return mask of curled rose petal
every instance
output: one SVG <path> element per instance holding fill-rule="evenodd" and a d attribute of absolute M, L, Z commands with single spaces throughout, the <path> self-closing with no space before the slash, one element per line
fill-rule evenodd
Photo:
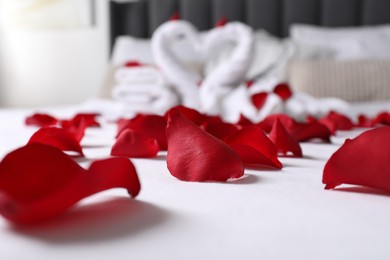
<path fill-rule="evenodd" d="M 135 168 L 127 158 L 113 158 L 94 162 L 87 171 L 81 167 L 68 156 L 56 148 L 51 146 L 40 144 L 31 144 L 11 152 L 0 162 L 0 214 L 10 221 L 20 224 L 27 224 L 52 218 L 64 212 L 82 199 L 98 192 L 109 189 L 119 187 L 125 188 L 134 197 L 139 193 L 140 185 Z"/>
<path fill-rule="evenodd" d="M 83 152 L 81 147 L 78 141 L 74 136 L 64 129 L 55 127 L 43 127 L 33 134 L 27 144 L 37 143 L 49 145 L 57 148 L 63 151 L 70 151 L 75 152 L 83 156 Z"/>
<path fill-rule="evenodd" d="M 112 148 L 111 155 L 115 156 L 119 156 L 139 158 L 148 158 L 155 157 L 159 150 L 159 146 L 157 140 L 153 138 L 143 135 L 134 131 L 135 130 L 127 129 L 120 134 Z"/>
<path fill-rule="evenodd" d="M 328 127 L 332 134 L 333 133 L 338 130 L 350 130 L 354 127 L 354 123 L 346 116 L 342 114 L 338 113 L 334 111 L 330 111 L 327 116 L 321 119 L 320 118 L 320 123 L 321 123 Z"/>
<path fill-rule="evenodd" d="M 247 118 L 245 116 L 241 114 L 239 119 L 237 123 L 235 124 L 241 128 L 242 127 L 252 126 L 255 124 Z"/>
<path fill-rule="evenodd" d="M 50 115 L 46 114 L 37 113 L 27 117 L 25 120 L 25 124 L 27 125 L 31 125 L 41 127 L 53 126 L 57 124 L 58 122 L 58 120 L 54 117 Z"/>
<path fill-rule="evenodd" d="M 236 132 L 240 129 L 238 125 L 228 123 L 220 122 L 206 122 L 201 125 L 201 128 L 218 139 L 223 140 Z"/>
<path fill-rule="evenodd" d="M 255 126 L 249 126 L 251 127 L 246 127 L 240 130 L 228 138 L 227 137 L 226 143 L 235 151 L 239 154 L 245 165 L 250 166 L 255 166 L 264 165 L 273 167 L 278 168 L 282 168 L 282 164 L 277 157 L 277 150 L 273 143 L 269 139 L 265 134 L 262 129 Z"/>
<path fill-rule="evenodd" d="M 173 108 L 171 109 L 175 109 L 177 110 L 186 118 L 194 123 L 199 126 L 206 120 L 207 120 L 207 116 L 204 115 L 197 111 L 197 110 L 180 105 Z M 165 114 L 165 118 L 168 119 L 168 115 L 170 111 L 169 111 Z"/>
<path fill-rule="evenodd" d="M 263 107 L 267 99 L 268 95 L 268 93 L 266 92 L 261 92 L 256 94 L 251 97 L 253 105 L 259 110 Z"/>
<path fill-rule="evenodd" d="M 374 125 L 382 124 L 385 125 L 390 125 L 390 113 L 386 112 L 382 112 L 380 113 L 375 117 L 374 121 Z"/>
<path fill-rule="evenodd" d="M 284 102 L 292 96 L 292 92 L 288 84 L 284 83 L 280 83 L 282 84 L 278 84 L 274 89 L 273 92 L 279 96 Z"/>
<path fill-rule="evenodd" d="M 326 184 L 326 189 L 332 189 L 342 184 L 349 184 L 360 185 L 383 190 L 390 192 L 390 165 L 388 162 L 390 151 L 390 127 L 381 127 L 371 130 L 369 130 L 352 140 L 347 139 L 343 146 L 333 154 L 326 164 L 323 173 L 323 183 Z"/>
<path fill-rule="evenodd" d="M 123 130 L 127 129 L 131 129 L 145 136 L 156 139 L 161 150 L 167 150 L 167 144 L 165 131 L 166 125 L 166 120 L 164 117 L 157 115 L 149 115 L 139 114 L 132 119 L 128 120 L 120 120 L 118 123 L 118 131 L 117 136 L 119 136 Z"/>
<path fill-rule="evenodd" d="M 331 134 L 330 130 L 324 125 L 320 123 L 317 121 L 310 121 L 312 122 L 302 123 L 296 123 L 292 128 L 288 130 L 293 137 L 293 138 L 299 142 L 302 142 L 317 138 L 322 140 L 326 142 L 330 142 L 330 138 Z"/>
<path fill-rule="evenodd" d="M 290 135 L 281 123 L 279 119 L 277 119 L 274 124 L 269 137 L 276 147 L 279 153 L 286 155 L 290 152 L 296 157 L 302 157 L 302 150 L 299 143 Z"/>
<path fill-rule="evenodd" d="M 98 121 L 97 123 L 96 117 L 100 115 L 96 113 L 77 113 L 72 119 L 68 120 L 61 120 L 61 126 L 64 128 L 70 128 L 74 126 L 79 126 L 83 120 L 87 127 L 100 127 L 100 125 Z"/>
<path fill-rule="evenodd" d="M 289 130 L 293 128 L 296 123 L 292 118 L 284 114 L 274 114 L 266 117 L 264 120 L 257 124 L 257 126 L 267 133 L 268 133 L 271 131 L 274 124 L 278 118 L 285 128 Z"/>
<path fill-rule="evenodd" d="M 167 135 L 168 145 L 167 166 L 171 174 L 177 178 L 184 181 L 200 182 L 209 181 L 219 181 L 223 182 L 229 179 L 243 177 L 244 171 L 242 162 L 240 158 L 231 148 L 221 141 L 201 129 L 192 122 L 184 117 L 177 109 L 171 109 L 168 114 L 168 123 L 166 131 Z"/>

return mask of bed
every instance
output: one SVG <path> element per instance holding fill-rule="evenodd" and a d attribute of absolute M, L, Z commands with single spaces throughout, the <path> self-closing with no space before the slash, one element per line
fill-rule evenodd
<path fill-rule="evenodd" d="M 302 144 L 304 158 L 281 158 L 284 168 L 280 171 L 245 170 L 245 177 L 235 182 L 221 183 L 193 183 L 180 181 L 171 176 L 166 167 L 165 153 L 160 153 L 156 159 L 133 159 L 142 183 L 141 194 L 134 200 L 129 200 L 125 191 L 118 189 L 107 191 L 84 200 L 76 207 L 59 218 L 35 227 L 13 227 L 0 218 L 0 259 L 109 259 L 354 259 L 389 259 L 390 253 L 389 194 L 368 188 L 346 185 L 336 190 L 326 191 L 321 181 L 323 168 L 328 159 L 346 139 L 361 134 L 362 128 L 351 131 L 339 131 L 329 144 L 310 142 Z M 288 25 L 297 22 L 334 26 L 390 23 L 390 2 L 386 0 L 321 0 L 277 0 L 181 0 L 142 0 L 122 3 L 110 1 L 112 43 L 116 36 L 126 34 L 138 37 L 149 37 L 154 29 L 179 9 L 184 18 L 192 21 L 201 29 L 208 29 L 222 14 L 233 20 L 246 21 L 255 28 L 264 28 L 281 37 L 287 36 Z M 89 102 L 77 106 L 55 107 L 44 107 L 37 109 L 0 109 L 0 119 L 3 123 L 0 129 L 0 158 L 12 150 L 25 144 L 35 129 L 24 125 L 24 118 L 34 112 L 43 112 L 62 117 L 70 117 L 78 112 L 109 112 L 103 103 Z M 82 143 L 87 160 L 79 162 L 85 167 L 93 160 L 108 157 L 113 143 L 116 129 L 112 121 L 102 118 L 102 129 L 89 129 Z M 390 110 L 390 102 L 353 103 L 348 113 L 352 118 L 362 112 L 372 116 L 383 110 Z"/>

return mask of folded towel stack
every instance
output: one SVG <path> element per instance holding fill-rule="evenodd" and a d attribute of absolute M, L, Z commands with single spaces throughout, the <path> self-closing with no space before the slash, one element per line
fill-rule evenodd
<path fill-rule="evenodd" d="M 116 84 L 112 90 L 112 96 L 114 100 L 121 104 L 123 112 L 123 116 L 131 116 L 140 113 L 146 113 L 163 114 L 170 108 L 178 104 L 178 98 L 176 93 L 170 89 L 161 72 L 156 67 L 147 65 L 130 63 L 133 65 L 119 68 L 115 73 L 115 80 Z"/>

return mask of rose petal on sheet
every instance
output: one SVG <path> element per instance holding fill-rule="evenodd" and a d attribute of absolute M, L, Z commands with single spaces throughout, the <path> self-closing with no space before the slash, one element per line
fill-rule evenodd
<path fill-rule="evenodd" d="M 249 126 L 253 126 L 254 124 L 253 122 L 248 119 L 248 118 L 241 114 L 240 113 L 240 117 L 239 119 L 236 123 L 236 125 L 240 128 Z"/>
<path fill-rule="evenodd" d="M 85 134 L 85 132 L 88 127 L 88 126 L 85 120 L 83 118 L 79 123 L 78 125 L 73 124 L 69 124 L 65 126 L 62 127 L 69 133 L 80 143 L 83 138 Z"/>
<path fill-rule="evenodd" d="M 97 113 L 77 113 L 72 119 L 68 120 L 61 120 L 61 126 L 64 128 L 70 128 L 73 126 L 79 126 L 81 123 L 81 121 L 84 121 L 88 128 L 89 127 L 100 127 L 100 123 L 98 121 L 97 123 L 96 117 L 100 115 Z"/>
<path fill-rule="evenodd" d="M 223 140 L 236 132 L 240 129 L 240 127 L 234 124 L 222 122 L 206 122 L 201 125 L 201 129 L 205 130 L 208 133 L 221 140 Z"/>
<path fill-rule="evenodd" d="M 25 124 L 28 125 L 36 126 L 40 127 L 53 126 L 57 124 L 58 123 L 58 119 L 50 115 L 46 114 L 39 113 L 35 113 L 35 114 L 28 116 L 25 120 Z"/>
<path fill-rule="evenodd" d="M 120 120 L 118 123 L 118 130 L 117 137 L 126 129 L 131 129 L 143 135 L 157 140 L 159 146 L 161 150 L 167 150 L 167 144 L 165 131 L 166 127 L 166 120 L 164 117 L 157 115 L 149 115 L 139 114 L 132 119 L 126 120 Z"/>
<path fill-rule="evenodd" d="M 43 127 L 33 134 L 28 142 L 28 144 L 38 143 L 52 146 L 64 151 L 76 152 L 78 154 L 82 156 L 84 155 L 81 147 L 78 141 L 75 137 L 63 128 L 51 127 Z"/>
<path fill-rule="evenodd" d="M 328 127 L 332 134 L 333 133 L 338 130 L 350 130 L 354 127 L 354 123 L 346 116 L 337 112 L 333 111 L 330 111 L 327 116 L 318 121 Z"/>
<path fill-rule="evenodd" d="M 204 131 L 184 116 L 176 109 L 171 109 L 168 114 L 168 123 L 166 131 L 168 143 L 167 166 L 171 174 L 175 177 L 181 180 L 194 182 L 215 181 L 225 182 L 229 179 L 235 178 L 239 178 L 244 175 L 244 170 L 242 162 L 240 158 L 231 148 L 221 141 Z"/>
<path fill-rule="evenodd" d="M 130 67 L 132 68 L 137 67 L 141 67 L 146 65 L 140 62 L 135 60 L 132 60 L 127 62 L 124 65 L 124 67 Z"/>
<path fill-rule="evenodd" d="M 262 129 L 267 133 L 268 133 L 271 131 L 274 124 L 278 118 L 283 125 L 288 131 L 293 128 L 296 123 L 292 118 L 284 114 L 274 114 L 266 117 L 264 120 L 257 124 L 256 125 Z"/>
<path fill-rule="evenodd" d="M 370 128 L 375 126 L 375 124 L 374 120 L 365 115 L 361 114 L 358 117 L 358 123 L 355 125 L 358 127 L 363 127 Z"/>
<path fill-rule="evenodd" d="M 112 148 L 111 153 L 112 156 L 118 156 L 140 158 L 150 158 L 156 156 L 160 149 L 157 140 L 153 138 L 143 135 L 134 131 L 135 130 L 127 129 L 120 134 Z"/>
<path fill-rule="evenodd" d="M 256 94 L 251 97 L 253 105 L 259 110 L 263 107 L 267 99 L 268 95 L 268 93 L 266 92 L 261 92 Z"/>
<path fill-rule="evenodd" d="M 382 112 L 380 113 L 375 117 L 374 122 L 375 125 L 381 124 L 386 125 L 390 125 L 390 113 L 386 112 Z"/>
<path fill-rule="evenodd" d="M 390 192 L 390 166 L 389 162 L 390 146 L 390 127 L 381 127 L 364 132 L 353 140 L 347 139 L 343 146 L 333 154 L 326 164 L 323 173 L 323 183 L 326 184 L 326 189 L 332 189 L 342 184 L 347 184 L 360 185 L 383 190 Z"/>
<path fill-rule="evenodd" d="M 207 120 L 207 116 L 204 115 L 197 111 L 197 110 L 180 105 L 172 108 L 172 109 L 178 110 L 183 116 L 194 123 L 199 126 L 206 120 Z M 169 111 L 165 114 L 165 118 L 168 119 L 168 115 L 170 111 Z"/>
<path fill-rule="evenodd" d="M 286 83 L 280 83 L 274 88 L 273 92 L 279 96 L 284 102 L 292 96 L 292 92 L 288 84 Z"/>
<path fill-rule="evenodd" d="M 279 119 L 277 119 L 274 124 L 269 136 L 270 139 L 274 144 L 277 149 L 278 153 L 287 156 L 289 151 L 290 152 L 296 157 L 302 157 L 302 150 L 300 145 L 298 141 L 297 141 L 289 134 L 285 128 L 281 123 Z"/>
<path fill-rule="evenodd" d="M 230 137 L 226 139 L 226 143 L 235 151 L 238 153 L 246 166 L 255 166 L 264 165 L 273 167 L 278 168 L 282 168 L 282 164 L 277 157 L 277 149 L 271 141 L 265 134 L 262 129 L 255 126 L 250 126 L 242 129 L 238 131 Z"/>
<path fill-rule="evenodd" d="M 134 197 L 139 193 L 140 185 L 135 168 L 127 158 L 113 158 L 94 162 L 87 171 L 68 156 L 56 148 L 51 146 L 40 144 L 30 144 L 8 154 L 0 164 L 0 214 L 10 221 L 19 224 L 29 224 L 50 219 L 64 212 L 82 199 L 103 190 L 120 187 L 125 188 Z"/>
<path fill-rule="evenodd" d="M 308 141 L 312 139 L 320 139 L 326 142 L 330 142 L 330 138 L 331 134 L 330 130 L 324 125 L 320 123 L 317 121 L 310 121 L 312 122 L 299 123 L 295 123 L 293 127 L 291 129 L 287 129 L 294 139 L 300 142 Z"/>

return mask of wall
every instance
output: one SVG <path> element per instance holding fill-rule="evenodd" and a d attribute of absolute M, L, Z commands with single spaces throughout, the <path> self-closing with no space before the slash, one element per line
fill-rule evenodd
<path fill-rule="evenodd" d="M 0 107 L 18 107 L 65 104 L 81 102 L 97 94 L 102 83 L 107 65 L 109 52 L 108 25 L 108 9 L 107 1 L 96 0 L 96 25 L 88 28 L 59 30 L 38 30 L 0 31 Z"/>

